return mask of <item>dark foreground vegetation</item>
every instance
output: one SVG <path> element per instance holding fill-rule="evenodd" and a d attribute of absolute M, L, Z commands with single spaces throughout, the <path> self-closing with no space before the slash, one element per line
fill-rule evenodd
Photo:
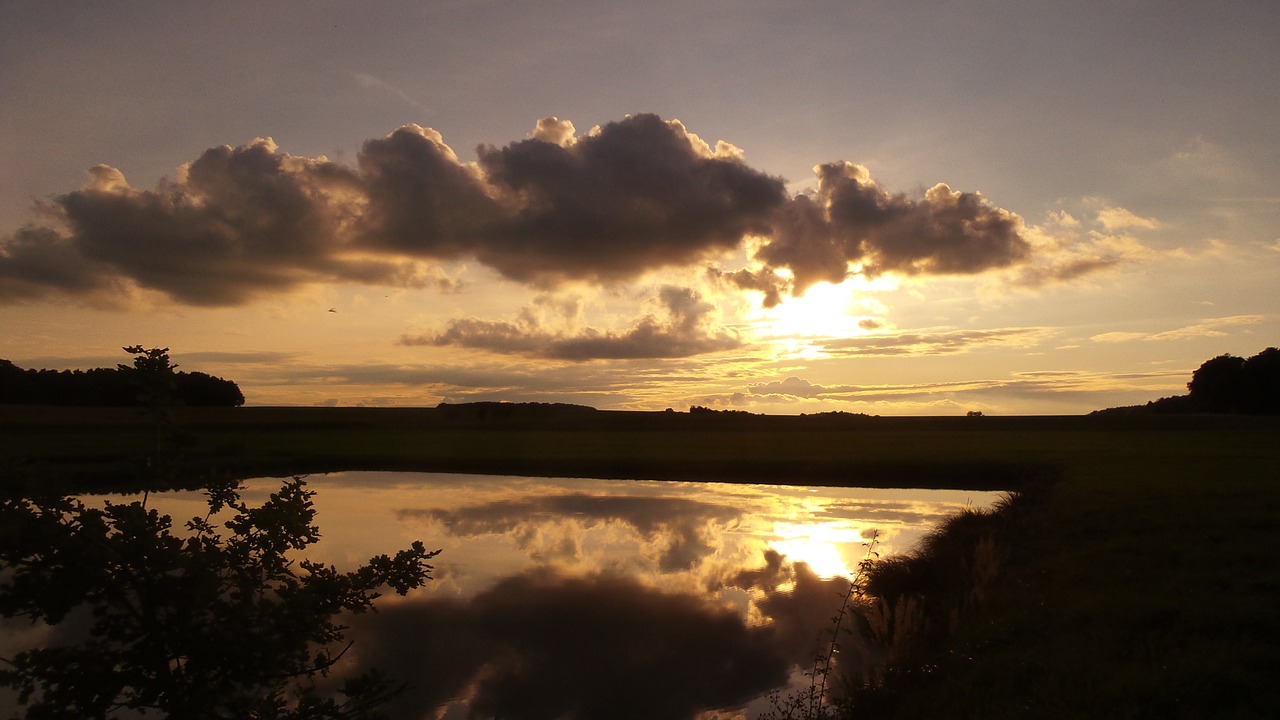
<path fill-rule="evenodd" d="M 310 490 L 294 478 L 257 508 L 242 502 L 234 484 L 220 484 L 208 490 L 208 516 L 190 519 L 183 534 L 174 535 L 169 517 L 147 508 L 146 500 L 92 507 L 73 497 L 0 498 L 0 616 L 48 624 L 62 643 L 19 651 L 0 662 L 0 686 L 16 690 L 16 701 L 30 718 L 154 717 L 301 720 L 374 717 L 375 708 L 397 692 L 397 686 L 374 670 L 326 684 L 325 680 L 348 648 L 337 616 L 367 612 L 384 587 L 403 595 L 429 579 L 431 553 L 419 542 L 393 556 L 374 556 L 367 565 L 348 572 L 305 560 L 296 563 L 288 556 L 318 541 Z M 232 515 L 226 522 L 210 522 L 224 508 Z"/>

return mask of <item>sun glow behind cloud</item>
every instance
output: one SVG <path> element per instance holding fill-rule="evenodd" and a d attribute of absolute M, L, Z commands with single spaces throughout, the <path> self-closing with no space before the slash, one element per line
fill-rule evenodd
<path fill-rule="evenodd" d="M 852 337 L 867 334 L 868 316 L 862 311 L 867 306 L 863 288 L 853 281 L 847 281 L 837 285 L 825 282 L 817 283 L 799 297 L 788 297 L 772 308 L 761 308 L 755 313 L 747 319 L 761 335 L 772 338 Z"/>

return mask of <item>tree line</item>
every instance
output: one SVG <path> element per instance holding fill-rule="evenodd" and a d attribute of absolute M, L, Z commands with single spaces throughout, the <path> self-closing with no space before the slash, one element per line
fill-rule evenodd
<path fill-rule="evenodd" d="M 1164 398 L 1139 406 L 1112 408 L 1101 412 L 1214 413 L 1263 415 L 1280 415 L 1280 349 L 1269 347 L 1256 355 L 1246 358 L 1224 354 L 1205 361 L 1193 374 L 1187 385 L 1188 394 Z"/>
<path fill-rule="evenodd" d="M 5 359 L 0 359 L 0 404 L 146 407 L 155 403 L 154 391 L 150 377 L 156 370 L 150 366 L 161 356 L 169 371 L 178 366 L 168 364 L 167 347 L 148 351 L 126 347 L 125 351 L 135 356 L 133 365 L 119 365 L 115 368 L 98 368 L 83 370 L 24 369 Z M 244 396 L 235 382 L 199 372 L 174 371 L 167 380 L 169 387 L 165 389 L 173 397 L 165 399 L 177 405 L 234 407 L 244 405 Z"/>
<path fill-rule="evenodd" d="M 1257 414 L 1280 414 L 1280 349 L 1270 347 L 1247 359 L 1225 354 L 1208 360 L 1197 369 L 1188 384 L 1189 398 L 1196 409 L 1206 412 Z"/>

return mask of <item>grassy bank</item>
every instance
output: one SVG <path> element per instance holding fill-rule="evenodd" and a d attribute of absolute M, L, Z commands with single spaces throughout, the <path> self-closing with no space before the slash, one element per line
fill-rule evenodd
<path fill-rule="evenodd" d="M 1280 665 L 1280 562 L 1280 423 L 1276 419 L 1200 416 L 1013 418 L 870 418 L 851 416 L 769 417 L 718 414 L 597 412 L 588 410 L 235 408 L 176 410 L 171 460 L 191 478 L 214 470 L 238 475 L 303 473 L 342 469 L 400 469 L 545 475 L 824 483 L 858 485 L 1034 489 L 1005 532 L 999 575 L 981 607 L 969 615 L 926 672 L 906 673 L 902 685 L 888 688 L 868 717 L 1059 718 L 1271 718 L 1280 701 L 1271 677 Z M 0 456 L 8 478 L 23 478 L 27 487 L 111 487 L 157 445 L 153 422 L 131 410 L 0 407 Z"/>
<path fill-rule="evenodd" d="M 1051 480 L 1028 488 L 1024 498 L 989 525 L 999 539 L 1000 570 L 979 608 L 968 608 L 956 634 L 935 651 L 917 658 L 878 692 L 866 694 L 852 716 L 884 718 L 1272 718 L 1280 706 L 1280 689 L 1273 680 L 1280 663 L 1280 565 L 1274 558 L 1280 544 L 1280 438 L 1273 427 L 1261 422 L 1256 429 L 1130 436 L 1123 432 L 1071 454 L 1043 455 L 1055 469 Z"/>
<path fill-rule="evenodd" d="M 198 474 L 210 470 L 238 475 L 311 473 L 347 469 L 389 469 L 559 476 L 825 483 L 867 486 L 961 487 L 971 489 L 1009 489 L 1043 470 L 1088 463 L 1119 467 L 1214 453 L 1236 454 L 1251 443 L 1264 442 L 1275 435 L 1276 423 L 1256 419 L 1187 417 L 877 418 L 861 416 L 764 416 L 721 414 L 611 412 L 577 408 L 459 406 L 439 409 L 298 408 L 178 408 L 172 412 L 172 432 L 165 438 L 163 459 Z M 134 475 L 139 459 L 156 454 L 155 421 L 135 409 L 0 406 L 0 461 L 30 477 L 112 483 Z"/>

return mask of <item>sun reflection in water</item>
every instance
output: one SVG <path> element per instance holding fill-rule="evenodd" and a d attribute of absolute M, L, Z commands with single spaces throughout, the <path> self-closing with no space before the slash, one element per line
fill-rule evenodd
<path fill-rule="evenodd" d="M 779 539 L 771 543 L 774 548 L 792 562 L 804 562 L 820 578 L 851 577 L 854 572 L 848 559 L 848 549 L 855 547 L 861 548 L 863 542 L 858 528 L 839 523 L 797 523 L 775 522 L 774 533 Z"/>

